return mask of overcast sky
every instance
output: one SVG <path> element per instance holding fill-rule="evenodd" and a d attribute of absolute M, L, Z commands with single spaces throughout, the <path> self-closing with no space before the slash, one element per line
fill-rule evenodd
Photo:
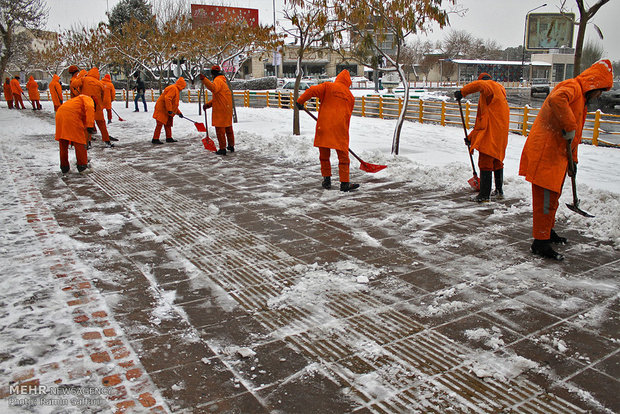
<path fill-rule="evenodd" d="M 533 0 L 457 0 L 459 5 L 468 10 L 463 17 L 452 15 L 450 19 L 452 29 L 465 30 L 477 37 L 485 39 L 494 38 L 502 47 L 517 46 L 523 43 L 525 16 L 528 11 L 545 3 L 545 1 Z M 50 10 L 47 28 L 51 30 L 70 28 L 74 23 L 93 25 L 100 21 L 108 21 L 105 15 L 106 9 L 112 9 L 120 0 L 47 0 Z M 601 42 L 605 52 L 605 56 L 615 61 L 620 61 L 620 0 L 612 0 L 602 7 L 592 21 L 600 27 L 605 37 Z M 274 0 L 199 0 L 194 3 L 254 8 L 259 9 L 260 23 L 273 24 L 273 8 Z M 540 8 L 535 12 L 557 12 L 560 0 L 547 0 L 547 6 Z M 449 29 L 436 29 L 428 36 L 433 40 L 441 40 Z M 282 19 L 283 0 L 275 0 L 276 19 Z M 591 25 L 588 29 L 586 38 L 599 39 Z M 567 0 L 567 4 L 573 5 L 575 0 Z M 595 0 L 585 1 L 591 5 Z"/>

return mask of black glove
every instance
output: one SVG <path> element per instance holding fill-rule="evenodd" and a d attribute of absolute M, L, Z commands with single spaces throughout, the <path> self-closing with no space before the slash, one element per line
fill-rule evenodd
<path fill-rule="evenodd" d="M 464 137 L 464 140 L 465 144 L 469 147 L 471 146 L 471 142 L 468 138 L 467 136 L 465 139 Z"/>
<path fill-rule="evenodd" d="M 457 101 L 460 101 L 463 97 L 462 92 L 459 90 L 457 90 L 454 94 L 455 97 Z"/>
<path fill-rule="evenodd" d="M 299 110 L 304 110 L 304 104 L 299 102 L 296 102 L 296 105 Z"/>
<path fill-rule="evenodd" d="M 182 113 L 180 112 L 178 112 L 178 114 L 179 118 L 183 119 L 184 117 Z"/>
<path fill-rule="evenodd" d="M 90 127 L 86 128 L 86 129 L 89 134 L 93 134 L 96 133 L 96 129 L 93 127 Z"/>
<path fill-rule="evenodd" d="M 577 172 L 577 163 L 573 162 L 573 168 L 571 169 L 569 163 L 568 172 L 568 176 L 571 177 L 575 176 Z"/>
<path fill-rule="evenodd" d="M 169 116 L 174 116 L 174 112 L 170 111 L 167 112 Z"/>

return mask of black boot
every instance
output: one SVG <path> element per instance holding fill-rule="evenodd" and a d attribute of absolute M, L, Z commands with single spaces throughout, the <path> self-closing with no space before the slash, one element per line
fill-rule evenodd
<path fill-rule="evenodd" d="M 177 140 L 176 140 L 171 137 L 170 138 L 166 138 L 166 142 L 171 143 L 177 142 Z"/>
<path fill-rule="evenodd" d="M 494 171 L 495 190 L 490 194 L 495 197 L 495 199 L 499 200 L 503 200 L 504 198 L 503 187 L 503 169 L 501 169 Z"/>
<path fill-rule="evenodd" d="M 329 176 L 325 176 L 327 177 L 323 177 L 322 186 L 325 189 L 331 189 L 331 177 Z"/>
<path fill-rule="evenodd" d="M 163 141 L 162 143 L 159 139 L 152 139 L 152 144 L 159 145 L 163 145 Z"/>
<path fill-rule="evenodd" d="M 220 149 L 215 152 L 218 155 L 226 155 L 226 149 Z"/>
<path fill-rule="evenodd" d="M 114 137 L 110 136 L 109 136 L 109 140 L 114 142 L 118 142 L 120 140 Z"/>
<path fill-rule="evenodd" d="M 70 170 L 70 166 L 66 165 L 68 166 L 61 166 L 60 169 L 61 167 L 61 172 L 64 174 L 68 173 Z"/>
<path fill-rule="evenodd" d="M 227 150 L 232 153 L 233 151 L 234 153 L 234 146 L 227 146 Z"/>
<path fill-rule="evenodd" d="M 546 258 L 550 258 L 558 261 L 562 261 L 565 257 L 563 255 L 558 253 L 552 249 L 551 244 L 551 240 L 541 240 L 535 239 L 531 246 L 531 251 L 535 254 Z"/>
<path fill-rule="evenodd" d="M 559 236 L 552 228 L 551 230 L 550 236 L 550 240 L 552 243 L 559 244 L 566 244 L 567 242 L 567 238 Z"/>
<path fill-rule="evenodd" d="M 479 202 L 479 203 L 484 202 L 489 202 L 490 195 L 492 183 L 492 171 L 480 171 L 480 191 L 478 195 L 472 198 L 472 201 Z"/>
<path fill-rule="evenodd" d="M 340 191 L 347 192 L 354 190 L 358 188 L 359 188 L 359 184 L 347 182 L 341 182 L 340 185 Z"/>

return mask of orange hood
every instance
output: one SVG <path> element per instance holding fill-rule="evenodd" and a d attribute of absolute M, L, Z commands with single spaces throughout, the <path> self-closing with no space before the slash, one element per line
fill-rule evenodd
<path fill-rule="evenodd" d="M 102 80 L 107 82 L 111 82 L 111 78 L 109 74 L 108 74 L 104 75 L 104 76 Z"/>
<path fill-rule="evenodd" d="M 606 59 L 597 62 L 577 76 L 576 79 L 580 84 L 584 93 L 598 89 L 610 90 L 613 85 L 613 69 L 610 61 Z"/>
<path fill-rule="evenodd" d="M 335 82 L 339 82 L 343 83 L 349 88 L 351 87 L 352 83 L 349 71 L 345 69 L 338 74 L 335 80 Z"/>
<path fill-rule="evenodd" d="M 60 77 L 56 74 L 54 74 L 52 78 L 52 81 L 59 81 L 60 79 Z"/>
<path fill-rule="evenodd" d="M 29 79 L 28 83 L 29 82 L 34 82 L 35 81 L 33 76 L 30 76 Z"/>
<path fill-rule="evenodd" d="M 93 68 L 89 70 L 86 76 L 96 78 L 94 79 L 100 80 L 100 75 L 99 71 L 97 67 L 93 67 Z"/>
<path fill-rule="evenodd" d="M 186 88 L 186 82 L 183 77 L 179 77 L 175 84 L 179 90 L 180 91 Z"/>

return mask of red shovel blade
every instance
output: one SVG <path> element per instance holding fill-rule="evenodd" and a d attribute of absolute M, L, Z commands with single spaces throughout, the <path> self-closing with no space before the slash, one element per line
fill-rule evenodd
<path fill-rule="evenodd" d="M 362 161 L 360 163 L 360 169 L 366 172 L 373 173 L 375 173 L 384 169 L 388 166 L 386 165 L 382 165 L 372 164 Z"/>
<path fill-rule="evenodd" d="M 196 122 L 194 124 L 199 132 L 206 132 L 205 124 Z"/>
<path fill-rule="evenodd" d="M 204 148 L 212 152 L 214 152 L 216 151 L 216 147 L 214 141 L 208 137 L 206 137 L 202 139 L 202 141 Z"/>
<path fill-rule="evenodd" d="M 478 176 L 474 176 L 468 180 L 469 185 L 476 191 L 480 191 L 480 183 L 479 178 Z"/>

